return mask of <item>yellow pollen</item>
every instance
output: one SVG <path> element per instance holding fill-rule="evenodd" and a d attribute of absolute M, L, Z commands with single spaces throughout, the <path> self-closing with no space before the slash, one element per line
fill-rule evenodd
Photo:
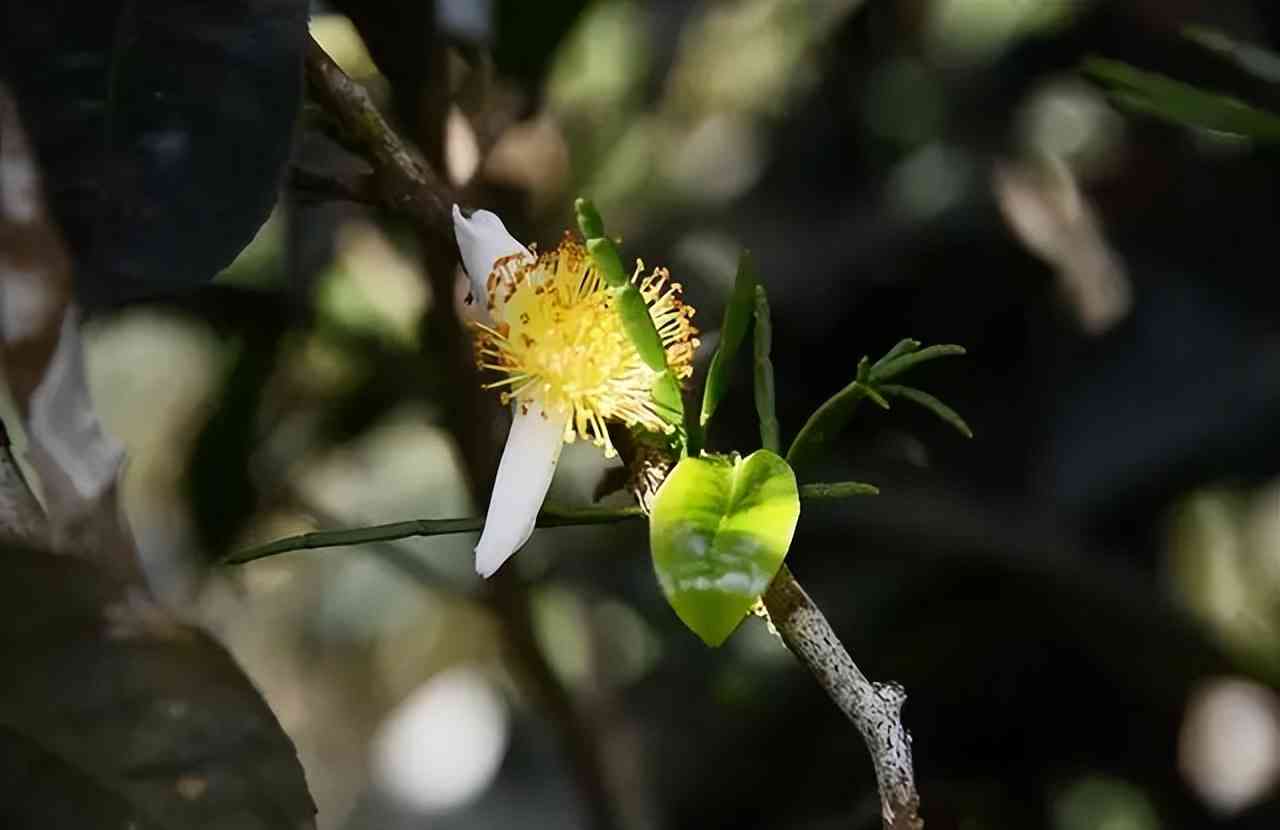
<path fill-rule="evenodd" d="M 558 247 L 525 264 L 514 258 L 499 261 L 490 276 L 488 306 L 495 319 L 493 327 L 477 323 L 477 364 L 502 376 L 485 387 L 501 390 L 503 404 L 516 400 L 526 412 L 531 404 L 547 413 L 569 414 L 564 440 L 569 443 L 580 437 L 604 448 L 606 457 L 616 455 L 605 425 L 611 420 L 667 433 L 675 429 L 663 419 L 651 392 L 657 374 L 642 361 L 613 306 L 613 293 L 598 275 L 585 248 L 567 233 Z M 643 276 L 640 262 L 633 277 L 665 346 L 669 370 L 680 380 L 691 375 L 693 355 L 699 343 L 690 320 L 695 311 L 681 301 L 681 286 L 671 282 L 664 268 Z"/>

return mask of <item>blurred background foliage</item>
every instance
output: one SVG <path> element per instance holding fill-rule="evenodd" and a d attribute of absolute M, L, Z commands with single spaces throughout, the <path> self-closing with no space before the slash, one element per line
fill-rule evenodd
<path fill-rule="evenodd" d="M 855 0 L 544 0 L 346 0 L 313 4 L 312 35 L 413 134 L 428 64 L 446 127 L 436 157 L 470 205 L 498 210 L 518 237 L 550 245 L 571 222 L 572 197 L 591 195 L 630 255 L 673 270 L 712 345 L 740 246 L 755 252 L 773 308 L 778 408 L 785 441 L 850 376 L 860 355 L 882 353 L 901 337 L 966 344 L 970 357 L 925 369 L 928 387 L 965 414 L 977 437 L 962 444 L 926 413 L 865 409 L 839 445 L 800 479 L 873 481 L 882 496 L 809 508 L 789 560 L 870 676 L 904 684 L 926 822 L 930 828 L 1272 828 L 1280 821 L 1280 307 L 1274 258 L 1280 171 L 1266 113 L 1275 110 L 1280 9 L 1263 0 L 907 0 L 864 4 Z M 477 513 L 449 417 L 461 396 L 447 381 L 429 308 L 460 299 L 431 291 L 413 229 L 371 208 L 289 186 L 257 237 L 210 286 L 94 315 L 87 334 L 93 389 L 107 424 L 128 444 L 127 506 L 158 591 L 202 620 L 241 660 L 298 746 L 324 828 L 578 827 L 588 823 L 550 721 L 507 672 L 501 627 L 479 595 L 467 535 L 287 555 L 233 570 L 206 566 L 230 549 L 307 529 Z M 669 611 L 654 580 L 642 524 L 540 531 L 510 566 L 531 593 L 535 637 L 613 760 L 623 827 L 873 827 L 879 819 L 872 769 L 856 733 L 758 620 L 750 619 L 722 650 L 708 651 Z M 1245 103 L 1261 120 L 1208 121 L 1134 105 L 1135 70 Z M 338 176 L 367 173 L 305 106 L 293 145 L 293 168 Z M 710 448 L 750 450 L 758 439 L 745 368 L 710 435 Z M 606 470 L 595 451 L 567 446 L 552 498 L 587 504 Z"/>

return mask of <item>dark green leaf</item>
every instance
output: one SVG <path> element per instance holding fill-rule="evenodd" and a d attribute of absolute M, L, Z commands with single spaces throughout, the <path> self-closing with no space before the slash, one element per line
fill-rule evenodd
<path fill-rule="evenodd" d="M 777 573 L 790 545 L 800 513 L 799 495 L 794 474 L 782 457 L 761 449 L 746 458 L 711 456 L 683 459 L 669 475 L 655 497 L 650 524 L 650 543 L 655 569 L 665 595 L 681 620 L 710 646 L 719 646 L 732 633 Z"/>
<path fill-rule="evenodd" d="M 952 409 L 933 396 L 921 390 L 910 387 L 895 385 L 881 385 L 879 390 L 886 395 L 907 399 L 929 410 L 941 419 L 956 428 L 965 437 L 973 438 L 973 434 L 966 422 Z"/>
<path fill-rule="evenodd" d="M 47 196 L 75 261 L 78 297 L 88 305 L 114 304 L 149 295 L 176 293 L 208 280 L 225 267 L 253 237 L 273 205 L 288 155 L 302 92 L 302 54 L 307 41 L 307 3 L 302 0 L 248 0 L 229 4 L 186 0 L 105 0 L 91 3 L 7 3 L 0 12 L 0 74 L 7 76 L 42 162 Z"/>
<path fill-rule="evenodd" d="M 222 647 L 201 630 L 189 626 L 87 561 L 6 546 L 0 553 L 0 661 L 8 673 L 0 689 L 0 765 L 7 787 L 0 808 L 0 826 L 46 830 L 130 826 L 168 830 L 301 828 L 313 826 L 315 811 L 293 746 L 262 699 Z"/>
<path fill-rule="evenodd" d="M 706 380 L 699 422 L 704 428 L 727 393 L 732 371 L 732 364 L 745 338 L 752 316 L 755 300 L 755 292 L 758 281 L 756 265 L 749 251 L 743 251 L 740 257 L 733 292 L 725 308 L 718 347 L 710 363 Z"/>

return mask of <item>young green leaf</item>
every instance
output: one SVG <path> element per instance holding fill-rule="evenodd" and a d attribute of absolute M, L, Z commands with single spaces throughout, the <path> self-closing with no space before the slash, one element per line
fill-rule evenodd
<path fill-rule="evenodd" d="M 770 355 L 772 334 L 770 311 L 764 286 L 758 284 L 755 288 L 755 328 L 753 337 L 754 355 L 754 394 L 763 448 L 777 453 L 780 449 L 779 425 L 777 420 L 773 368 Z"/>
<path fill-rule="evenodd" d="M 931 411 L 938 417 L 955 428 L 963 435 L 968 438 L 972 438 L 973 434 L 971 429 L 959 414 L 935 397 L 921 390 L 910 387 L 897 385 L 883 385 L 878 388 L 886 395 L 907 399 Z"/>
<path fill-rule="evenodd" d="M 767 587 L 783 563 L 801 511 L 795 475 L 782 457 L 763 449 L 746 458 L 714 456 L 684 458 L 669 475 L 655 496 L 650 523 L 650 545 L 657 577 L 665 595 L 680 619 L 709 646 L 718 646 L 728 638 Z"/>
<path fill-rule="evenodd" d="M 793 466 L 801 466 L 819 455 L 823 447 L 835 438 L 852 418 L 858 404 L 866 394 L 869 387 L 856 379 L 821 405 L 810 417 L 793 440 L 785 458 Z"/>
<path fill-rule="evenodd" d="M 883 408 L 890 407 L 884 396 L 887 392 L 883 382 L 921 363 L 948 356 L 965 354 L 965 349 L 957 345 L 942 344 L 920 349 L 917 341 L 908 339 L 899 342 L 883 357 L 872 365 L 866 357 L 859 361 L 855 380 L 821 405 L 810 417 L 792 442 L 786 457 L 791 466 L 800 466 L 819 456 L 822 450 L 851 420 L 859 401 L 866 396 Z M 934 399 L 935 407 L 916 397 L 911 399 L 928 407 L 953 424 L 964 422 L 956 414 Z M 911 394 L 924 395 L 918 390 L 911 390 Z M 943 415 L 944 410 L 952 416 Z"/>
<path fill-rule="evenodd" d="M 915 352 L 920 348 L 921 342 L 908 338 L 900 341 L 888 352 L 871 366 L 871 372 L 879 371 L 883 365 L 903 355 Z"/>
<path fill-rule="evenodd" d="M 740 257 L 733 292 L 725 308 L 718 347 L 710 363 L 704 389 L 704 393 L 699 421 L 700 426 L 705 427 L 727 392 L 731 374 L 733 361 L 746 335 L 752 316 L 758 279 L 754 260 L 750 253 L 744 250 Z"/>
<path fill-rule="evenodd" d="M 1207 90 L 1115 60 L 1093 57 L 1085 60 L 1082 68 L 1084 73 L 1112 87 L 1112 96 L 1123 106 L 1179 124 L 1249 137 L 1259 141 L 1280 142 L 1280 116 L 1225 94 Z"/>
<path fill-rule="evenodd" d="M 950 344 L 942 344 L 929 347 L 891 358 L 887 356 L 872 366 L 868 377 L 872 382 L 878 384 L 890 379 L 921 363 L 943 357 L 964 355 L 966 351 L 962 346 Z"/>

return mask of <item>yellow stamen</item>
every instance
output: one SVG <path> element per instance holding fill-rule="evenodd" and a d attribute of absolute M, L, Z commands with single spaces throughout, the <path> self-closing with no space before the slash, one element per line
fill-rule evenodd
<path fill-rule="evenodd" d="M 493 326 L 477 324 L 477 365 L 504 375 L 485 388 L 509 387 L 500 393 L 503 404 L 515 400 L 525 409 L 535 403 L 545 413 L 569 414 L 564 440 L 569 443 L 580 437 L 604 448 L 606 457 L 616 455 L 605 424 L 611 420 L 667 433 L 675 429 L 662 418 L 651 392 L 657 374 L 641 360 L 613 306 L 611 291 L 598 275 L 585 248 L 567 234 L 556 249 L 541 253 L 531 262 L 510 258 L 498 262 L 490 275 L 488 305 L 496 320 Z M 643 264 L 639 262 L 634 278 L 665 347 L 669 369 L 678 380 L 691 376 L 693 355 L 699 343 L 690 320 L 695 311 L 681 301 L 681 285 L 671 282 L 665 268 L 642 276 Z"/>

